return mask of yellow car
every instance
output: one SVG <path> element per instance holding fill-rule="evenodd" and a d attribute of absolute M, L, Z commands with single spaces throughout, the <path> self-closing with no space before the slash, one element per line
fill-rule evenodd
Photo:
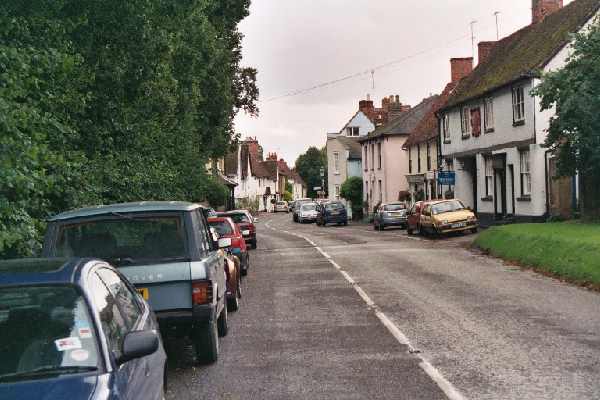
<path fill-rule="evenodd" d="M 452 232 L 469 231 L 476 233 L 479 226 L 479 222 L 474 212 L 469 209 L 459 200 L 454 199 L 452 200 L 445 200 L 435 201 L 427 203 L 421 214 L 421 230 L 423 233 L 438 234 L 443 234 Z"/>

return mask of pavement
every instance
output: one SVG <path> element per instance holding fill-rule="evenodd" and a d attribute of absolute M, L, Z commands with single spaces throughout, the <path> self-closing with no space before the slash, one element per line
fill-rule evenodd
<path fill-rule="evenodd" d="M 244 294 L 240 311 L 229 316 L 230 332 L 221 342 L 221 354 L 218 362 L 209 366 L 196 366 L 187 343 L 172 343 L 168 346 L 169 364 L 167 399 L 520 399 L 600 399 L 600 294 L 510 266 L 469 249 L 473 236 L 460 234 L 439 240 L 410 237 L 402 230 L 374 231 L 371 227 L 360 224 L 347 227 L 320 227 L 292 223 L 290 214 L 261 215 L 258 230 L 258 250 L 251 252 L 251 269 L 244 283 Z"/>

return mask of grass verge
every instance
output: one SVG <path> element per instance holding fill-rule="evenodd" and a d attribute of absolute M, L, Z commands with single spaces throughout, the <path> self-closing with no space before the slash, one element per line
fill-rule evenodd
<path fill-rule="evenodd" d="M 600 224 L 589 224 L 569 222 L 565 223 L 529 224 L 517 224 L 493 227 L 481 233 L 474 245 L 493 255 L 526 267 L 530 267 L 540 272 L 581 285 L 600 290 Z"/>

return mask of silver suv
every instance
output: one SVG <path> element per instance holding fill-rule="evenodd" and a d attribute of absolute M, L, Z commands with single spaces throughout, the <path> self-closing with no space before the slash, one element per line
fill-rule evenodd
<path fill-rule="evenodd" d="M 223 252 L 219 251 L 219 245 L 206 223 L 205 210 L 200 205 L 183 202 L 140 202 L 87 208 L 62 213 L 50 219 L 42 253 L 47 257 L 99 257 L 118 267 L 148 302 L 156 313 L 163 336 L 190 337 L 194 343 L 197 356 L 201 362 L 213 362 L 217 360 L 219 349 L 218 336 L 226 336 L 227 330 L 226 283 Z"/>

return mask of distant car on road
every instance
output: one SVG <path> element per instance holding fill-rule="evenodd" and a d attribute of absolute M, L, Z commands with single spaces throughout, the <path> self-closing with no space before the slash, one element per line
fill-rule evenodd
<path fill-rule="evenodd" d="M 250 264 L 250 258 L 247 246 L 242 233 L 238 225 L 234 223 L 232 219 L 228 217 L 212 217 L 208 219 L 209 225 L 215 229 L 220 238 L 231 238 L 232 242 L 229 248 L 232 254 L 239 258 L 241 266 L 241 275 L 247 275 Z"/>
<path fill-rule="evenodd" d="M 444 234 L 452 232 L 465 231 L 470 231 L 475 234 L 478 231 L 479 223 L 477 218 L 473 212 L 469 209 L 458 199 L 450 200 L 433 201 L 426 204 L 421 213 L 421 232 L 429 234 Z"/>
<path fill-rule="evenodd" d="M 301 205 L 298 214 L 298 223 L 312 222 L 316 222 L 317 218 L 319 214 L 317 210 L 318 205 L 315 203 L 306 203 Z"/>
<path fill-rule="evenodd" d="M 407 224 L 407 207 L 405 203 L 401 202 L 396 203 L 382 204 L 378 209 L 374 216 L 373 226 L 375 230 L 384 230 L 386 227 L 391 226 L 401 227 L 406 230 Z"/>
<path fill-rule="evenodd" d="M 224 269 L 225 259 L 207 224 L 203 208 L 197 204 L 181 202 L 140 202 L 87 208 L 63 213 L 51 218 L 44 242 L 43 253 L 44 257 L 96 257 L 104 259 L 118 267 L 150 304 L 157 315 L 163 336 L 191 337 L 198 359 L 203 362 L 217 361 L 219 350 L 218 336 L 226 336 L 228 328 L 228 317 L 226 303 L 226 277 Z"/>
<path fill-rule="evenodd" d="M 318 214 L 316 222 L 318 226 L 325 226 L 332 223 L 339 225 L 348 225 L 348 217 L 346 208 L 343 203 L 336 201 L 332 201 L 330 202 L 326 202 L 319 204 L 317 208 Z"/>
<path fill-rule="evenodd" d="M 287 202 L 285 201 L 277 201 L 274 207 L 274 211 L 275 213 L 279 212 L 283 212 L 288 213 L 289 211 L 289 207 Z"/>
<path fill-rule="evenodd" d="M 246 210 L 238 210 L 234 211 L 222 212 L 217 214 L 218 217 L 228 217 L 232 219 L 239 227 L 247 244 L 251 245 L 251 248 L 256 249 L 257 245 L 256 227 L 255 224 L 258 220 L 252 216 L 250 212 Z"/>
<path fill-rule="evenodd" d="M 298 215 L 300 208 L 303 204 L 312 203 L 313 203 L 313 200 L 308 198 L 304 198 L 306 199 L 299 199 L 295 200 L 292 204 L 291 211 L 293 215 L 293 220 L 294 222 L 298 222 Z"/>
<path fill-rule="evenodd" d="M 76 399 L 102 400 L 111 399 L 164 399 L 166 368 L 166 358 L 155 317 L 150 307 L 121 273 L 104 261 L 93 259 L 26 259 L 0 262 L 0 398 L 4 400 L 36 399 L 53 400 Z"/>

